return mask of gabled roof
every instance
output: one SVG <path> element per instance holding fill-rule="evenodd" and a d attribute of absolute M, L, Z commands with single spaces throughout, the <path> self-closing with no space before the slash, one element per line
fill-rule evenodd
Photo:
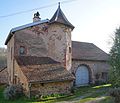
<path fill-rule="evenodd" d="M 74 78 L 74 76 L 63 67 L 57 62 L 52 59 L 48 57 L 40 57 L 28 56 L 30 57 L 25 56 L 23 57 L 17 57 L 16 60 L 22 71 L 27 78 L 28 82 L 34 83 L 38 82 L 41 83 L 56 82 L 64 81 L 73 80 Z M 47 66 L 45 65 L 43 64 L 47 64 Z M 41 65 L 43 66 L 38 66 Z M 29 61 L 26 61 L 27 60 Z"/>
<path fill-rule="evenodd" d="M 20 26 L 13 28 L 11 30 L 5 42 L 5 45 L 7 45 L 7 44 L 11 38 L 14 34 L 13 33 L 20 30 L 33 26 L 45 23 L 49 22 L 49 20 L 47 18 L 46 20 L 42 20 L 40 21 L 34 22 Z"/>
<path fill-rule="evenodd" d="M 72 59 L 85 60 L 93 60 L 104 61 L 108 61 L 109 59 L 109 55 L 102 50 L 92 43 L 81 42 L 73 41 L 72 42 Z"/>
<path fill-rule="evenodd" d="M 74 26 L 68 21 L 66 17 L 62 11 L 60 7 L 60 3 L 58 7 L 58 8 L 53 16 L 50 20 L 50 23 L 56 23 L 54 22 L 59 23 L 60 23 L 70 27 L 72 29 L 74 29 Z"/>

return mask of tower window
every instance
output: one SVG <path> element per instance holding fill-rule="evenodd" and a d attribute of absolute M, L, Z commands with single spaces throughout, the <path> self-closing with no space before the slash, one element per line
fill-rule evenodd
<path fill-rule="evenodd" d="M 71 47 L 69 47 L 69 53 L 71 53 Z"/>
<path fill-rule="evenodd" d="M 12 59 L 13 54 L 12 51 L 12 46 L 11 48 L 11 61 Z"/>
<path fill-rule="evenodd" d="M 21 55 L 23 55 L 27 52 L 25 52 L 25 47 L 24 46 L 20 46 L 19 51 L 20 56 Z"/>

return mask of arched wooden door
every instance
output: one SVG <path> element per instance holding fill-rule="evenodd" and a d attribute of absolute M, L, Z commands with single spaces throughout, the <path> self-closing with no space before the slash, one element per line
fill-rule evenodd
<path fill-rule="evenodd" d="M 76 71 L 75 76 L 76 77 L 75 84 L 76 86 L 85 85 L 89 84 L 89 71 L 87 67 L 88 66 L 81 65 L 83 66 L 79 66 Z"/>

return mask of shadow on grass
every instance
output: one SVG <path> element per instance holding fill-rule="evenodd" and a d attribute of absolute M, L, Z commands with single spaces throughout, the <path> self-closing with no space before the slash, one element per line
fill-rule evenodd
<path fill-rule="evenodd" d="M 81 102 L 80 103 L 84 102 L 82 103 L 86 102 L 84 101 L 96 100 L 96 98 L 101 98 L 101 96 L 106 96 L 108 91 L 111 86 L 111 84 L 107 84 L 105 85 L 93 86 L 89 86 L 76 88 L 74 89 L 75 93 L 73 95 L 69 95 L 64 97 L 64 96 L 60 98 L 57 98 L 53 100 L 51 101 L 54 102 L 60 101 L 58 102 L 62 101 L 60 102 L 65 101 L 72 101 L 77 98 L 78 98 L 78 102 L 80 98 L 81 100 Z"/>

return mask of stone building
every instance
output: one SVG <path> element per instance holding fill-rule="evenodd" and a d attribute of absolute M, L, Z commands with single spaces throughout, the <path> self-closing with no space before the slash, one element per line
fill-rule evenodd
<path fill-rule="evenodd" d="M 94 83 L 95 79 L 96 79 L 95 76 L 98 72 L 98 74 L 104 73 L 105 77 L 104 80 L 106 80 L 107 70 L 108 72 L 108 67 L 106 62 L 108 59 L 108 55 L 104 52 L 94 45 L 90 43 L 72 42 L 71 39 L 71 33 L 74 28 L 74 27 L 67 19 L 61 9 L 59 5 L 57 10 L 51 19 L 41 20 L 40 16 L 38 12 L 34 14 L 33 22 L 28 24 L 11 29 L 11 30 L 6 40 L 5 45 L 7 45 L 7 68 L 8 72 L 9 84 L 22 84 L 25 94 L 30 97 L 32 95 L 43 95 L 55 93 L 70 93 L 71 87 L 73 86 L 73 82 L 74 80 L 76 86 L 89 84 L 90 83 Z M 101 59 L 102 55 L 106 57 Z M 85 44 L 87 46 L 80 47 Z M 84 49 L 88 49 L 85 52 Z M 82 75 L 83 77 L 80 76 Z"/>
<path fill-rule="evenodd" d="M 109 57 L 107 53 L 106 53 L 102 50 L 96 46 L 92 43 L 80 42 L 73 41 L 72 44 L 72 66 L 71 70 L 73 74 L 74 74 L 76 78 L 75 80 L 75 84 L 76 86 L 89 84 L 92 83 L 94 84 L 96 82 L 106 82 L 108 78 L 108 72 L 110 67 L 108 63 Z"/>

